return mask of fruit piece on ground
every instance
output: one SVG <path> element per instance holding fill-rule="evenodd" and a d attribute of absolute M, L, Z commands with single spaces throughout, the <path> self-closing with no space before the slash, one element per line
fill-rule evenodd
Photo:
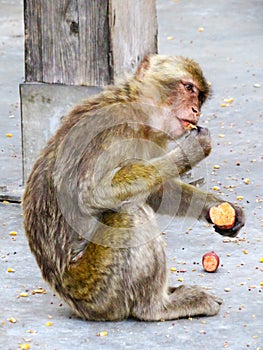
<path fill-rule="evenodd" d="M 230 229 L 234 226 L 236 215 L 235 210 L 229 203 L 225 202 L 221 204 L 210 208 L 209 215 L 212 222 L 217 226 L 223 229 Z"/>
<path fill-rule="evenodd" d="M 215 272 L 217 269 L 219 265 L 220 261 L 219 256 L 213 251 L 212 251 L 203 255 L 202 262 L 203 267 L 205 271 L 210 272 Z"/>

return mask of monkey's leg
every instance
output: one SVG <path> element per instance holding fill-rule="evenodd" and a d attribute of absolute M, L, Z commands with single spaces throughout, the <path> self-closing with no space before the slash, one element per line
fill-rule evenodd
<path fill-rule="evenodd" d="M 147 202 L 157 213 L 173 216 L 186 216 L 206 220 L 211 223 L 209 212 L 211 207 L 219 205 L 225 201 L 217 196 L 188 184 L 184 183 L 179 180 L 170 180 L 161 187 L 156 192 L 151 194 L 147 200 Z M 215 226 L 215 230 L 222 235 L 232 236 L 236 236 L 239 230 L 244 226 L 245 220 L 245 216 L 243 211 L 241 208 L 230 203 L 235 210 L 236 219 L 232 228 L 227 230 L 223 230 Z"/>
<path fill-rule="evenodd" d="M 148 307 L 152 294 L 159 295 L 160 291 L 166 288 L 166 263 L 162 237 L 158 231 L 153 237 L 146 232 L 148 226 L 150 231 L 156 231 L 154 220 L 149 220 L 148 216 L 152 209 L 142 208 L 132 209 L 128 212 L 104 211 L 99 218 L 101 225 L 97 226 L 93 239 L 87 246 L 84 251 L 73 259 L 63 277 L 63 286 L 64 292 L 62 296 L 82 318 L 92 320 L 120 320 L 131 316 L 131 310 L 134 304 L 139 300 Z"/>
<path fill-rule="evenodd" d="M 135 294 L 131 315 L 142 320 L 149 321 L 169 320 L 188 317 L 201 316 L 212 316 L 217 314 L 222 303 L 222 299 L 212 294 L 206 292 L 203 287 L 194 286 L 167 287 L 166 258 L 162 239 L 160 236 L 145 245 L 138 247 L 132 248 L 133 254 L 137 257 L 134 261 L 134 272 L 138 279 L 132 281 Z M 143 264 L 138 264 L 141 257 Z"/>
<path fill-rule="evenodd" d="M 127 318 L 130 314 L 130 307 L 128 302 L 129 296 L 129 291 L 126 291 L 124 285 L 125 271 L 128 261 L 124 251 L 107 247 L 92 243 L 89 244 L 81 256 L 73 261 L 63 276 L 63 285 L 65 292 L 62 296 L 79 316 L 85 319 L 98 321 L 121 320 Z"/>

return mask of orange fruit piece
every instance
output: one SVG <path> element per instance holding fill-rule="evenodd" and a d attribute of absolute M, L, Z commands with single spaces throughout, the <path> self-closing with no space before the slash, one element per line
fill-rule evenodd
<path fill-rule="evenodd" d="M 230 229 L 234 226 L 236 215 L 235 210 L 229 203 L 225 202 L 217 206 L 215 206 L 210 209 L 209 214 L 211 221 L 217 226 L 223 229 Z"/>
<path fill-rule="evenodd" d="M 205 271 L 210 272 L 215 272 L 217 269 L 219 265 L 220 261 L 219 256 L 213 251 L 210 252 L 205 254 L 202 259 L 202 264 Z"/>

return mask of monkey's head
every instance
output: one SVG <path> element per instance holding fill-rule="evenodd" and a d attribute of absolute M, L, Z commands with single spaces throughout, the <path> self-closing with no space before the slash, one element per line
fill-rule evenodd
<path fill-rule="evenodd" d="M 179 137 L 188 130 L 197 126 L 201 112 L 201 107 L 207 98 L 210 92 L 209 86 L 199 65 L 193 60 L 179 56 L 150 55 L 145 57 L 141 64 L 140 64 L 136 73 L 135 78 L 139 85 L 139 90 L 142 92 L 142 96 L 149 100 L 156 105 L 163 108 L 167 111 L 157 120 L 151 120 L 157 127 L 170 134 L 171 137 L 175 138 Z"/>

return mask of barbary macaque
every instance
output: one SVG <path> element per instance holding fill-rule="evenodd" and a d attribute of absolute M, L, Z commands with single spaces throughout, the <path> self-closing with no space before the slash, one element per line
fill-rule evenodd
<path fill-rule="evenodd" d="M 182 181 L 180 177 L 207 156 L 211 150 L 211 138 L 208 130 L 198 125 L 202 105 L 210 93 L 208 84 L 198 64 L 191 59 L 174 56 L 148 55 L 140 64 L 135 74 L 116 86 L 106 87 L 104 91 L 78 105 L 66 116 L 57 132 L 50 140 L 35 164 L 28 179 L 23 199 L 24 227 L 30 246 L 45 279 L 59 296 L 63 298 L 81 318 L 88 320 L 119 320 L 131 317 L 147 321 L 167 320 L 200 315 L 214 316 L 219 310 L 222 300 L 198 286 L 168 287 L 165 248 L 157 217 L 161 214 L 175 216 L 189 215 L 198 219 L 204 219 L 211 223 L 210 209 L 224 203 L 222 199 Z M 214 226 L 215 231 L 233 238 L 244 224 L 244 214 L 240 208 L 229 203 L 234 210 L 235 218 L 232 227 Z"/>

